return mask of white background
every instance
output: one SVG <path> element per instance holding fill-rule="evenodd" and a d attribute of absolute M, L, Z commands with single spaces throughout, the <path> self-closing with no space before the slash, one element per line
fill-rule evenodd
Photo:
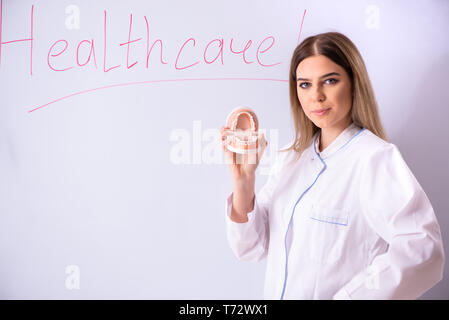
<path fill-rule="evenodd" d="M 31 1 L 3 0 L 2 42 L 30 38 L 31 8 L 33 4 L 33 69 L 30 75 L 30 41 L 2 44 L 0 81 L 0 299 L 262 299 L 265 263 L 240 262 L 233 255 L 225 239 L 224 202 L 232 190 L 232 180 L 222 154 L 217 134 L 229 111 L 238 106 L 249 106 L 255 111 L 270 143 L 258 172 L 256 188 L 262 187 L 275 150 L 293 139 L 288 92 L 287 80 L 291 55 L 297 44 L 303 12 L 307 9 L 300 39 L 320 32 L 337 31 L 344 33 L 357 45 L 366 63 L 389 140 L 397 145 L 432 203 L 441 226 L 447 257 L 449 217 L 448 184 L 449 92 L 447 85 L 449 46 L 447 36 L 449 29 L 449 1 L 153 1 Z M 84 68 L 76 65 L 76 47 L 83 39 L 94 40 L 97 69 L 91 60 Z M 219 60 L 209 65 L 203 61 L 204 47 L 215 38 L 224 38 L 224 64 Z M 69 71 L 55 72 L 46 64 L 50 48 L 60 38 L 68 42 L 67 50 L 58 57 L 50 57 L 52 65 L 60 68 L 74 66 Z M 161 64 L 157 44 L 146 69 L 146 16 L 149 22 L 150 45 L 159 38 L 163 41 L 165 64 Z M 265 64 L 282 62 L 274 67 L 262 67 L 256 60 L 257 46 L 270 35 L 275 39 L 274 47 L 259 56 Z M 425 294 L 423 298 L 445 299 L 449 298 L 449 281 L 444 280 Z M 133 68 L 127 69 L 126 46 L 119 46 L 128 40 L 130 14 L 133 14 L 132 39 L 143 38 L 130 46 L 130 62 L 139 61 Z M 192 36 L 196 42 L 187 44 L 180 58 L 180 66 L 201 61 L 190 69 L 175 70 L 175 61 L 181 45 Z M 107 66 L 122 65 L 108 72 L 103 71 L 105 9 L 107 13 Z M 248 39 L 253 42 L 247 53 L 248 65 L 228 48 L 232 37 L 234 50 L 242 50 Z M 69 29 L 75 24 L 69 4 L 79 8 L 79 29 Z M 208 59 L 214 59 L 216 44 L 210 47 Z M 69 285 L 74 278 L 78 279 L 79 289 Z M 79 273 L 72 273 L 71 265 L 77 266 Z M 183 158 L 175 156 L 180 147 Z"/>

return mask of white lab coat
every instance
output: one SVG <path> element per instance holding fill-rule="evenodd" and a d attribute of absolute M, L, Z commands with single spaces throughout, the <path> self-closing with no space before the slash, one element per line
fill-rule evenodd
<path fill-rule="evenodd" d="M 302 153 L 300 160 L 292 165 L 286 164 L 292 159 L 293 151 L 279 153 L 266 183 L 256 195 L 253 211 L 248 213 L 248 222 L 238 223 L 230 219 L 233 193 L 227 198 L 225 218 L 228 242 L 235 255 L 241 260 L 258 261 L 267 257 L 264 292 L 264 299 L 416 299 L 442 279 L 443 267 L 445 259 L 439 225 L 431 205 L 425 193 L 406 164 L 396 146 L 379 138 L 367 129 L 361 129 L 352 123 L 322 152 L 318 153 L 319 132 L 315 135 L 313 144 Z"/>

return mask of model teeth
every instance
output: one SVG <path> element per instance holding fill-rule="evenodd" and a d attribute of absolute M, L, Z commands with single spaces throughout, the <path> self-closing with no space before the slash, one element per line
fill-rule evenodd
<path fill-rule="evenodd" d="M 226 122 L 228 127 L 226 139 L 228 145 L 227 147 L 230 151 L 238 153 L 243 153 L 254 152 L 257 150 L 258 132 L 258 123 L 257 116 L 250 110 L 246 108 L 239 109 L 234 110 L 229 114 Z M 239 127 L 239 120 L 246 120 L 242 122 L 243 128 Z M 244 119 L 239 118 L 244 116 Z M 248 124 L 250 126 L 247 128 Z"/>
<path fill-rule="evenodd" d="M 253 117 L 250 113 L 246 112 L 242 112 L 238 114 L 237 114 L 232 123 L 232 129 L 236 130 L 238 120 L 241 115 L 244 114 L 249 116 L 251 125 L 251 128 L 255 128 L 255 122 Z"/>
<path fill-rule="evenodd" d="M 236 139 L 238 143 L 246 145 L 250 145 L 255 143 L 255 141 L 249 141 L 241 140 L 237 138 L 238 139 Z"/>
<path fill-rule="evenodd" d="M 254 144 L 257 140 L 257 135 L 256 135 L 252 132 L 242 135 L 238 133 L 234 133 L 233 135 L 228 135 L 229 140 L 230 139 L 234 138 L 238 143 L 247 145 Z"/>

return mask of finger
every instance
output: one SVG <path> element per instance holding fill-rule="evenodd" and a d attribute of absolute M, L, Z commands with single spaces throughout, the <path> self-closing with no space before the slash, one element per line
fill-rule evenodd
<path fill-rule="evenodd" d="M 225 136 L 224 127 L 221 127 L 220 130 L 220 134 L 222 141 L 224 139 L 226 135 Z"/>
<path fill-rule="evenodd" d="M 235 153 L 236 160 L 236 164 L 239 164 L 240 165 L 245 163 L 245 154 Z"/>
<path fill-rule="evenodd" d="M 257 139 L 255 152 L 250 154 L 248 158 L 249 158 L 249 164 L 258 164 L 263 152 L 263 149 L 266 147 L 267 143 L 262 132 L 258 134 L 258 139 Z"/>
<path fill-rule="evenodd" d="M 232 152 L 227 148 L 227 144 L 225 143 L 223 143 L 223 151 L 225 155 L 225 160 L 226 164 L 230 165 L 234 164 L 234 159 L 233 152 Z"/>
<path fill-rule="evenodd" d="M 230 131 L 228 127 L 224 126 L 223 125 L 220 129 L 220 133 L 223 137 L 223 135 L 227 135 L 229 132 Z"/>
<path fill-rule="evenodd" d="M 265 150 L 268 145 L 268 143 L 265 138 L 263 133 L 261 133 L 258 139 L 257 154 L 258 162 L 256 163 L 259 163 L 263 155 Z"/>
<path fill-rule="evenodd" d="M 258 143 L 259 141 L 258 148 L 260 148 L 262 150 L 264 150 L 268 145 L 268 143 L 263 133 L 261 133 L 258 138 Z"/>
<path fill-rule="evenodd" d="M 251 154 L 250 152 L 247 157 L 248 159 L 248 164 L 253 165 L 257 165 L 258 160 L 258 156 L 257 154 L 258 150 L 257 149 L 258 141 L 256 141 L 256 149 L 251 150 Z"/>
<path fill-rule="evenodd" d="M 256 165 L 257 163 L 257 153 L 255 152 L 251 152 L 253 153 L 248 154 L 248 164 L 252 165 Z"/>
<path fill-rule="evenodd" d="M 222 145 L 226 146 L 226 144 L 227 146 L 230 142 L 226 135 L 222 135 L 221 137 L 221 141 Z"/>

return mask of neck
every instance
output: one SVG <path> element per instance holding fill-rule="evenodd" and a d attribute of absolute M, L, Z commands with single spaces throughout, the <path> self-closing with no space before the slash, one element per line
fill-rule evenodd
<path fill-rule="evenodd" d="M 346 121 L 340 125 L 327 128 L 322 128 L 321 131 L 320 137 L 319 152 L 321 152 L 329 146 L 352 122 L 351 118 Z"/>

